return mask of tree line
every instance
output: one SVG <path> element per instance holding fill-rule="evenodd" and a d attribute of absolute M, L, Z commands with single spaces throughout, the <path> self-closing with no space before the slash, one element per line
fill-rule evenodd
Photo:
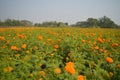
<path fill-rule="evenodd" d="M 1 21 L 0 19 L 0 25 L 1 27 L 5 26 L 9 27 L 7 26 L 18 26 L 16 27 L 21 26 L 27 26 L 31 27 L 29 26 L 43 27 L 77 27 L 90 28 L 94 27 L 107 28 L 120 28 L 120 26 L 114 23 L 116 22 L 113 21 L 109 18 L 105 16 L 102 17 L 98 19 L 94 18 L 89 18 L 85 21 L 79 21 L 74 24 L 70 25 L 66 22 L 67 23 L 61 22 L 51 21 L 47 22 L 37 23 L 33 24 L 31 21 L 25 20 L 20 20 L 10 19 L 6 19 L 5 21 Z"/>
<path fill-rule="evenodd" d="M 0 26 L 5 26 L 3 27 L 8 26 L 6 27 L 13 26 L 33 26 L 33 23 L 31 21 L 25 20 L 19 20 L 11 19 L 7 19 L 4 21 L 0 21 Z"/>
<path fill-rule="evenodd" d="M 95 27 L 106 28 L 119 28 L 120 26 L 114 23 L 116 22 L 113 21 L 109 18 L 105 16 L 102 17 L 98 19 L 94 18 L 89 18 L 85 21 L 76 22 L 78 23 L 71 25 L 74 27 L 89 27 L 87 28 L 91 27 Z"/>

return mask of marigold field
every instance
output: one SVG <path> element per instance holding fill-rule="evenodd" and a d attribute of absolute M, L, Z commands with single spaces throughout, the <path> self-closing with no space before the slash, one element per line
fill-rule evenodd
<path fill-rule="evenodd" d="M 111 29 L 89 28 L 39 28 L 0 28 L 0 80 L 119 80 L 120 78 L 120 30 L 115 29 Z"/>

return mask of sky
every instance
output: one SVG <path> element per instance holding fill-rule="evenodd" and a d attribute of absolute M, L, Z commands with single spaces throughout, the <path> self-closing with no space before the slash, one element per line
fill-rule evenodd
<path fill-rule="evenodd" d="M 70 24 L 73 24 L 79 21 L 83 21 L 87 20 L 87 19 L 92 17 L 93 18 L 100 18 L 104 16 L 106 16 L 108 17 L 115 22 L 115 23 L 120 25 L 120 0 L 0 0 L 0 20 L 4 20 L 9 18 L 9 19 L 26 20 L 33 21 L 31 22 L 36 23 L 40 22 L 41 23 L 47 21 L 67 22 Z"/>

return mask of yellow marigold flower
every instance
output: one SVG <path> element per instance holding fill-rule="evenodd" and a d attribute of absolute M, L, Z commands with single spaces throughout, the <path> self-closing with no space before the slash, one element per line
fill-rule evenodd
<path fill-rule="evenodd" d="M 32 72 L 31 74 L 29 74 L 30 77 L 34 77 L 33 76 Z"/>
<path fill-rule="evenodd" d="M 85 80 L 85 79 L 83 75 L 79 75 L 78 78 L 78 80 Z"/>
<path fill-rule="evenodd" d="M 60 74 L 61 73 L 61 69 L 59 68 L 55 68 L 54 72 L 57 74 Z"/>
<path fill-rule="evenodd" d="M 109 57 L 107 57 L 106 60 L 108 63 L 113 63 L 113 59 Z"/>
<path fill-rule="evenodd" d="M 75 74 L 76 72 L 74 68 L 74 63 L 72 62 L 68 62 L 65 67 L 65 71 L 66 71 L 72 74 Z"/>
<path fill-rule="evenodd" d="M 107 77 L 112 77 L 113 75 L 112 71 L 111 73 L 110 71 L 107 75 L 109 76 Z"/>
<path fill-rule="evenodd" d="M 24 57 L 24 58 L 21 59 L 24 61 L 26 61 L 28 59 Z"/>
<path fill-rule="evenodd" d="M 31 52 L 28 50 L 24 53 L 29 54 Z"/>
<path fill-rule="evenodd" d="M 17 57 L 18 57 L 21 55 L 19 54 L 14 55 Z"/>
<path fill-rule="evenodd" d="M 8 40 L 7 39 L 6 44 L 10 44 L 10 41 Z"/>
<path fill-rule="evenodd" d="M 23 44 L 22 47 L 24 50 L 26 48 L 26 44 Z"/>

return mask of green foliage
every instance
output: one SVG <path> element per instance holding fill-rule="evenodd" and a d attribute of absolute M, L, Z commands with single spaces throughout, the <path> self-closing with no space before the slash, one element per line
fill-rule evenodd
<path fill-rule="evenodd" d="M 119 80 L 120 78 L 119 73 L 120 75 L 120 34 L 118 29 L 103 29 L 95 28 L 91 29 L 77 28 L 0 28 L 0 80 L 77 80 L 79 75 L 83 75 L 84 76 L 84 80 Z M 71 74 L 65 70 L 66 63 L 67 63 L 70 62 L 74 63 L 75 74 Z M 111 57 L 113 60 L 112 64 L 106 61 L 106 57 Z M 99 36 L 103 42 L 102 44 L 98 39 Z M 16 46 L 15 50 L 10 48 L 12 47 L 10 46 Z M 57 68 L 61 70 L 57 73 L 55 70 Z M 23 44 L 26 44 L 26 47 L 22 48 Z M 58 48 L 54 48 L 54 45 L 58 45 Z M 39 36 L 42 36 L 42 39 L 38 39 Z M 94 47 L 98 47 L 97 49 Z"/>
<path fill-rule="evenodd" d="M 34 26 L 41 27 L 64 27 L 68 26 L 68 23 L 59 22 L 53 21 L 48 22 L 38 23 L 37 24 L 36 22 Z"/>
<path fill-rule="evenodd" d="M 88 18 L 87 21 L 84 21 L 78 22 L 74 25 L 72 26 L 77 27 L 75 26 L 80 27 L 88 27 L 86 28 L 94 27 L 107 28 L 119 28 L 117 24 L 116 24 L 109 18 L 105 16 L 99 19 L 92 18 Z"/>
<path fill-rule="evenodd" d="M 32 26 L 32 22 L 31 22 L 27 20 L 21 20 L 21 21 L 13 19 L 14 20 L 11 19 L 7 19 L 3 22 L 0 21 L 0 26 Z"/>

